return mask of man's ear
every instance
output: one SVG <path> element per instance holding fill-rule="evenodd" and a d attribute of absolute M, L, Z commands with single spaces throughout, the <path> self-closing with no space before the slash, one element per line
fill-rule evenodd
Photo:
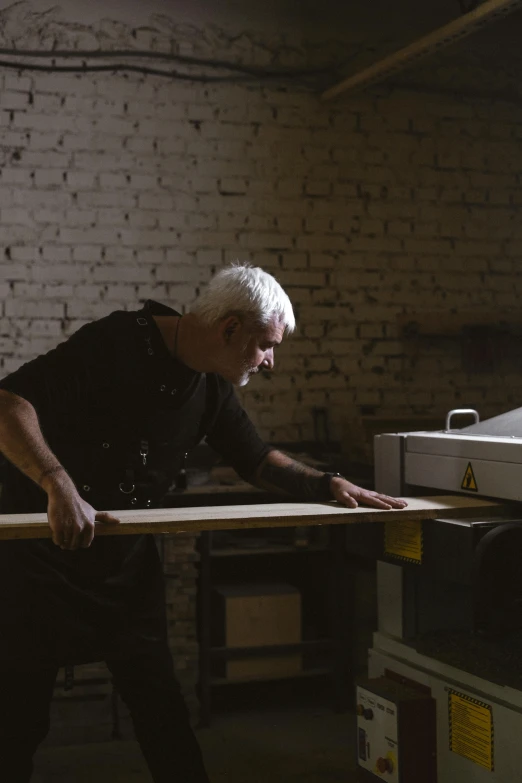
<path fill-rule="evenodd" d="M 222 320 L 221 326 L 221 332 L 226 342 L 229 342 L 235 334 L 239 331 L 241 324 L 237 316 L 232 315 Z"/>

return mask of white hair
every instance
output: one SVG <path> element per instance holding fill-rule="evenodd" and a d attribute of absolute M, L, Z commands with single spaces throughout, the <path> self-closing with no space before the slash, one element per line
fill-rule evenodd
<path fill-rule="evenodd" d="M 199 316 L 205 324 L 211 325 L 233 313 L 246 321 L 251 321 L 257 326 L 265 327 L 275 318 L 283 323 L 288 334 L 294 331 L 295 319 L 292 306 L 288 296 L 275 278 L 260 268 L 245 264 L 235 263 L 219 272 L 211 280 L 191 308 L 191 312 Z"/>

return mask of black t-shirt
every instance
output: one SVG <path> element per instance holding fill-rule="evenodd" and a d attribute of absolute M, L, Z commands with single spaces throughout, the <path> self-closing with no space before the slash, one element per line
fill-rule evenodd
<path fill-rule="evenodd" d="M 169 308 L 148 300 L 143 310 L 135 312 L 118 311 L 81 329 L 54 350 L 26 364 L 0 382 L 0 387 L 27 399 L 36 410 L 45 439 L 72 477 L 81 495 L 92 504 L 108 509 L 126 508 L 133 499 L 132 507 L 158 505 L 174 479 L 183 456 L 203 438 L 248 481 L 269 449 L 260 438 L 229 383 L 218 375 L 196 373 L 170 355 L 152 315 L 177 315 Z M 0 505 L 0 513 L 45 511 L 46 494 L 19 471 L 8 465 Z M 141 494 L 129 492 L 133 484 L 141 488 Z"/>
<path fill-rule="evenodd" d="M 141 311 L 119 311 L 83 327 L 55 349 L 26 364 L 0 382 L 0 387 L 27 399 L 36 409 L 44 438 L 72 477 L 81 496 L 98 510 L 157 507 L 176 476 L 185 454 L 204 437 L 247 481 L 269 451 L 236 398 L 232 385 L 216 374 L 199 374 L 172 358 L 152 315 L 178 315 L 171 309 L 149 300 Z M 0 612 L 12 633 L 0 635 L 0 660 L 34 661 L 35 654 L 41 664 L 94 660 L 108 655 L 125 654 L 165 638 L 162 578 L 156 549 L 152 536 L 96 537 L 88 550 L 62 551 L 48 540 L 0 542 Z M 48 501 L 45 492 L 8 462 L 4 471 L 0 513 L 44 512 Z"/>

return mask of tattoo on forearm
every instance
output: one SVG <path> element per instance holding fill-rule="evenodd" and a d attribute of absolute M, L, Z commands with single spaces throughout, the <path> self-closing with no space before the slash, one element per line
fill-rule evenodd
<path fill-rule="evenodd" d="M 259 474 L 259 479 L 261 483 L 285 492 L 304 500 L 325 500 L 324 494 L 323 474 L 317 471 L 313 471 L 306 466 L 296 462 L 290 462 L 285 465 L 277 465 L 266 463 L 262 468 Z"/>
<path fill-rule="evenodd" d="M 58 472 L 65 471 L 64 467 L 60 465 L 56 465 L 43 471 L 38 479 L 38 483 L 41 487 L 41 484 L 44 478 Z"/>

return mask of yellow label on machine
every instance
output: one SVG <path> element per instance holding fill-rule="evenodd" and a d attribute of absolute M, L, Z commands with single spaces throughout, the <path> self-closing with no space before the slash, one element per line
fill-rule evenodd
<path fill-rule="evenodd" d="M 494 771 L 494 736 L 492 710 L 491 706 L 466 695 L 450 690 L 449 695 L 449 739 L 450 751 L 462 756 L 490 771 Z"/>
<path fill-rule="evenodd" d="M 471 462 L 469 462 L 461 485 L 461 489 L 471 491 L 476 491 L 477 493 L 478 489 L 474 474 L 472 467 Z"/>
<path fill-rule="evenodd" d="M 423 547 L 422 532 L 422 521 L 413 521 L 405 520 L 403 521 L 391 521 L 385 523 L 384 534 L 384 544 L 385 554 L 392 556 L 404 561 L 420 564 L 422 561 L 422 551 Z"/>

